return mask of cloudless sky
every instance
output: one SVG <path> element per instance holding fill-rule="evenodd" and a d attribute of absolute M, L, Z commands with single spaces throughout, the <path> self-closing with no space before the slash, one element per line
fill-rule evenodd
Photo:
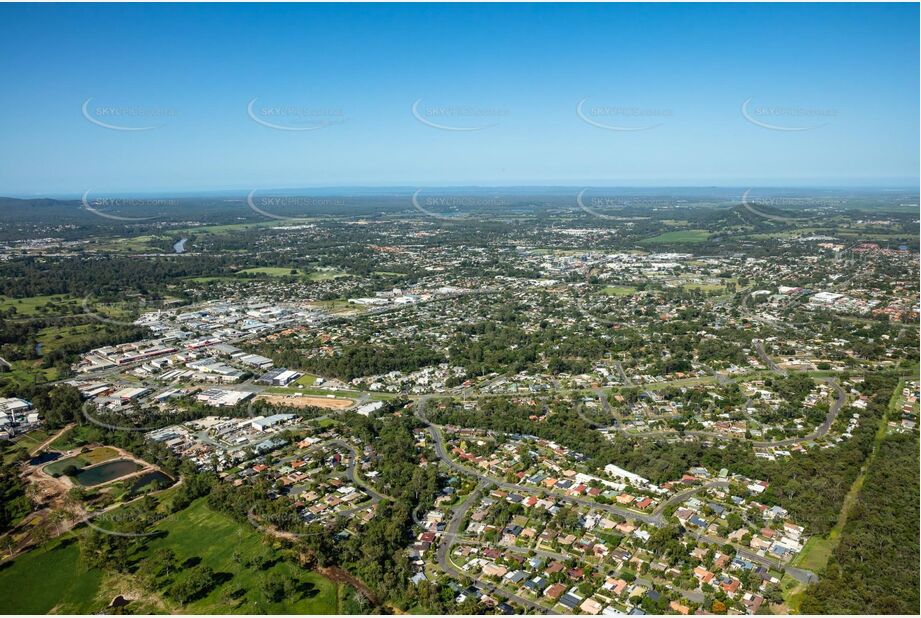
<path fill-rule="evenodd" d="M 0 84 L 0 195 L 54 195 L 127 191 L 181 191 L 355 185 L 533 185 L 912 186 L 919 181 L 919 17 L 917 4 L 795 4 L 493 5 L 221 5 L 0 5 Z M 332 121 L 316 131 L 288 131 L 262 125 L 246 112 L 255 97 L 253 117 L 282 127 Z M 86 118 L 80 107 L 87 101 L 89 118 L 124 128 L 159 125 L 143 132 L 104 128 Z M 604 125 L 646 130 L 622 131 L 595 127 L 576 113 L 583 99 L 583 116 Z M 412 105 L 419 100 L 418 115 L 434 124 L 478 131 L 436 129 L 413 116 Z"/>

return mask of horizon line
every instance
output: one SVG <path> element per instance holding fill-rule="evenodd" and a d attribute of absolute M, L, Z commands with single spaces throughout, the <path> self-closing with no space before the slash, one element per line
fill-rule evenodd
<path fill-rule="evenodd" d="M 921 184 L 901 182 L 870 184 L 832 184 L 828 183 L 788 184 L 759 184 L 749 183 L 717 184 L 712 183 L 696 184 L 608 184 L 588 183 L 560 183 L 538 184 L 519 183 L 497 184 L 492 183 L 444 184 L 407 183 L 385 184 L 353 184 L 274 187 L 186 188 L 162 189 L 125 189 L 109 191 L 101 190 L 92 192 L 109 196 L 130 196 L 135 195 L 185 197 L 203 197 L 233 194 L 244 196 L 253 191 L 265 193 L 327 191 L 377 191 L 388 192 L 432 189 L 449 190 L 564 190 L 579 189 L 660 190 L 664 191 L 683 190 L 743 190 L 749 189 L 772 190 L 801 190 L 840 191 L 853 190 L 887 192 L 907 191 L 921 194 Z M 64 201 L 81 198 L 87 191 L 58 191 L 43 193 L 26 193 L 19 191 L 0 191 L 0 199 L 38 200 L 45 199 Z"/>

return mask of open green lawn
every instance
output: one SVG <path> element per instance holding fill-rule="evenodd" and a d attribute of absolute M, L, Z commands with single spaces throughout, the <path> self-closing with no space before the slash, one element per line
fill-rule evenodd
<path fill-rule="evenodd" d="M 360 305 L 351 304 L 346 300 L 331 300 L 329 301 L 316 301 L 309 303 L 310 306 L 326 310 L 332 313 L 362 313 L 368 310 Z"/>
<path fill-rule="evenodd" d="M 34 430 L 14 438 L 11 445 L 2 452 L 2 460 L 4 464 L 9 464 L 16 460 L 20 452 L 24 449 L 30 453 L 38 446 L 48 439 L 48 434 L 42 430 Z"/>
<path fill-rule="evenodd" d="M 0 373 L 0 386 L 5 387 L 10 384 L 16 384 L 14 390 L 18 391 L 27 390 L 30 386 L 60 379 L 63 377 L 62 372 L 59 368 L 55 367 L 44 368 L 41 360 L 21 360 L 12 362 L 12 370 Z"/>
<path fill-rule="evenodd" d="M 239 278 L 234 277 L 230 276 L 204 276 L 200 277 L 189 277 L 184 280 L 196 283 L 226 282 L 239 281 Z"/>
<path fill-rule="evenodd" d="M 238 271 L 237 274 L 244 275 L 264 275 L 272 277 L 300 277 L 312 281 L 325 281 L 348 276 L 348 274 L 342 271 L 333 270 L 309 271 L 287 267 L 257 267 L 253 268 L 249 268 Z"/>
<path fill-rule="evenodd" d="M 47 354 L 52 352 L 63 346 L 67 345 L 80 344 L 88 341 L 100 330 L 104 329 L 104 324 L 100 322 L 92 322 L 92 323 L 73 326 L 49 327 L 43 329 L 37 334 L 37 339 L 41 346 L 41 350 L 42 354 Z M 118 316 L 118 319 L 125 319 L 124 316 Z"/>
<path fill-rule="evenodd" d="M 144 235 L 135 237 L 119 238 L 115 238 L 103 240 L 91 245 L 91 250 L 97 252 L 136 253 L 144 253 L 161 251 L 157 244 L 161 239 L 161 237 L 150 235 Z"/>
<path fill-rule="evenodd" d="M 692 243 L 703 242 L 709 238 L 710 233 L 705 230 L 684 230 L 667 232 L 654 237 L 643 240 L 640 244 L 658 244 L 681 243 Z"/>
<path fill-rule="evenodd" d="M 606 295 L 620 297 L 632 296 L 636 291 L 636 288 L 631 286 L 605 286 L 601 289 L 601 293 Z"/>
<path fill-rule="evenodd" d="M 209 225 L 179 229 L 173 231 L 175 235 L 214 234 L 224 234 L 230 232 L 241 231 L 255 227 L 271 227 L 283 224 L 279 221 L 266 221 L 262 220 L 257 222 L 216 225 Z"/>
<path fill-rule="evenodd" d="M 34 430 L 21 435 L 22 436 L 16 437 L 15 442 L 31 449 L 45 442 L 50 436 L 45 430 Z"/>
<path fill-rule="evenodd" d="M 81 457 L 89 462 L 89 465 L 94 465 L 118 456 L 118 451 L 110 447 L 102 446 L 90 450 L 86 453 L 81 454 Z"/>
<path fill-rule="evenodd" d="M 309 387 L 314 385 L 317 380 L 317 376 L 310 374 L 305 374 L 294 382 L 295 384 Z"/>
<path fill-rule="evenodd" d="M 280 277 L 299 276 L 304 274 L 303 271 L 286 267 L 258 267 L 256 268 L 250 268 L 237 271 L 241 274 L 262 274 L 274 277 Z M 292 270 L 296 271 L 292 274 Z"/>
<path fill-rule="evenodd" d="M 262 572 L 234 561 L 234 553 L 239 552 L 243 564 L 250 557 L 271 551 L 258 530 L 210 509 L 202 499 L 187 508 L 164 519 L 156 527 L 167 534 L 153 540 L 133 558 L 139 561 L 157 548 L 170 547 L 181 562 L 192 560 L 209 567 L 224 580 L 207 595 L 182 607 L 168 598 L 162 603 L 154 599 L 145 599 L 127 606 L 141 612 L 153 611 L 166 606 L 172 613 L 320 614 L 340 614 L 340 600 L 347 596 L 339 585 L 315 573 L 306 571 L 289 562 L 277 561 Z M 7 614 L 36 614 L 59 613 L 86 614 L 102 611 L 113 597 L 122 593 L 128 598 L 136 598 L 137 586 L 135 577 L 113 577 L 95 569 L 87 570 L 81 559 L 75 533 L 70 533 L 26 554 L 0 568 L 0 607 Z M 260 592 L 263 578 L 287 574 L 300 581 L 299 591 L 278 603 L 268 603 Z"/>
<path fill-rule="evenodd" d="M 724 285 L 713 283 L 684 282 L 680 286 L 686 290 L 697 290 L 705 292 L 718 292 L 725 289 Z"/>
<path fill-rule="evenodd" d="M 100 570 L 87 570 L 80 559 L 78 547 L 74 535 L 66 535 L 36 550 L 26 553 L 0 569 L 0 597 L 4 613 L 15 614 L 42 614 L 55 613 L 88 614 L 103 609 L 107 603 L 97 599 L 103 574 Z"/>
<path fill-rule="evenodd" d="M 38 314 L 52 314 L 56 312 L 47 305 L 64 302 L 70 298 L 65 295 L 47 295 L 45 296 L 38 296 L 15 299 L 4 296 L 0 296 L 0 311 L 5 311 L 12 307 L 16 309 L 17 315 L 24 316 L 30 316 Z"/>
<path fill-rule="evenodd" d="M 204 500 L 199 500 L 187 508 L 166 518 L 156 527 L 167 533 L 149 543 L 149 551 L 166 546 L 174 550 L 180 561 L 196 558 L 219 574 L 224 573 L 228 580 L 214 589 L 206 596 L 190 603 L 183 611 L 189 613 L 311 614 L 338 614 L 339 586 L 316 573 L 306 572 L 290 563 L 279 561 L 263 572 L 245 566 L 234 561 L 234 553 L 239 552 L 242 563 L 252 556 L 269 551 L 263 540 L 263 535 L 256 529 L 210 509 Z M 279 603 L 267 603 L 261 595 L 260 586 L 264 578 L 284 573 L 294 576 L 302 583 L 302 592 Z M 236 599 L 229 599 L 233 592 L 241 589 L 245 591 Z"/>
<path fill-rule="evenodd" d="M 796 566 L 816 572 L 821 572 L 826 566 L 829 558 L 837 543 L 836 537 L 839 536 L 833 532 L 828 539 L 821 536 L 814 536 L 809 539 L 803 549 L 792 563 Z"/>
<path fill-rule="evenodd" d="M 271 387 L 266 389 L 266 394 L 293 394 L 322 396 L 324 397 L 330 395 L 337 398 L 348 398 L 357 399 L 366 393 L 371 400 L 390 400 L 399 396 L 393 393 L 375 392 L 365 392 L 353 390 L 332 390 L 320 388 Z"/>
<path fill-rule="evenodd" d="M 93 441 L 93 434 L 98 432 L 97 427 L 90 425 L 79 425 L 70 429 L 56 439 L 49 445 L 51 449 L 60 450 L 64 451 L 73 449 Z"/>
<path fill-rule="evenodd" d="M 44 471 L 48 474 L 56 476 L 61 474 L 68 466 L 73 465 L 79 469 L 100 463 L 111 459 L 117 456 L 118 452 L 114 449 L 109 447 L 98 447 L 86 452 L 72 457 L 61 459 L 46 465 Z"/>

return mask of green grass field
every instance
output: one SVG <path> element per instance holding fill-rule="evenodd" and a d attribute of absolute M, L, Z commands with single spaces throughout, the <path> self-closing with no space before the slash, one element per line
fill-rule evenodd
<path fill-rule="evenodd" d="M 58 613 L 87 614 L 103 609 L 107 602 L 97 599 L 104 574 L 98 570 L 87 570 L 81 562 L 78 547 L 72 534 L 59 539 L 15 559 L 12 564 L 6 564 L 0 572 L 0 595 L 3 611 L 12 614 L 39 614 Z"/>
<path fill-rule="evenodd" d="M 167 534 L 154 540 L 132 558 L 140 560 L 157 548 L 166 547 L 172 548 L 181 563 L 193 558 L 225 579 L 207 595 L 184 606 L 138 589 L 137 577 L 112 576 L 95 569 L 87 570 L 81 559 L 75 533 L 70 533 L 20 557 L 0 569 L 0 605 L 5 613 L 22 614 L 71 613 L 86 614 L 101 611 L 118 593 L 133 599 L 141 593 L 142 600 L 129 604 L 128 608 L 140 612 L 168 611 L 172 613 L 259 614 L 340 614 L 340 600 L 347 596 L 341 586 L 315 573 L 306 571 L 289 562 L 277 561 L 262 572 L 245 566 L 247 558 L 271 551 L 260 531 L 209 509 L 204 500 L 199 500 L 187 508 L 164 519 L 157 527 Z M 299 591 L 278 603 L 267 602 L 260 591 L 264 578 L 288 574 L 300 582 Z M 241 563 L 234 561 L 234 552 L 239 552 Z"/>
<path fill-rule="evenodd" d="M 230 276 L 203 276 L 201 277 L 191 277 L 184 279 L 187 281 L 198 283 L 225 282 L 239 281 L 239 278 Z"/>
<path fill-rule="evenodd" d="M 71 428 L 52 442 L 49 446 L 53 449 L 58 450 L 70 450 L 87 444 L 92 442 L 97 438 L 96 434 L 100 433 L 97 427 L 90 425 L 80 425 Z"/>
<path fill-rule="evenodd" d="M 815 572 L 821 572 L 826 566 L 829 558 L 837 543 L 837 536 L 833 530 L 828 539 L 821 536 L 814 536 L 809 539 L 803 549 L 793 562 L 795 566 L 811 570 Z"/>
<path fill-rule="evenodd" d="M 295 269 L 288 267 L 255 267 L 237 271 L 237 275 L 262 275 L 281 278 L 288 277 L 297 277 L 306 279 L 310 281 L 326 281 L 349 276 L 345 272 L 333 270 L 315 271 L 307 271 L 300 269 Z"/>
<path fill-rule="evenodd" d="M 704 283 L 686 282 L 681 284 L 681 287 L 686 290 L 699 290 L 707 293 L 724 291 L 725 287 L 723 285 L 712 283 Z"/>
<path fill-rule="evenodd" d="M 273 227 L 281 224 L 281 221 L 256 221 L 258 222 L 215 225 L 209 225 L 179 229 L 172 232 L 176 235 L 217 234 L 223 234 L 231 232 L 243 231 L 250 228 Z"/>
<path fill-rule="evenodd" d="M 606 295 L 618 297 L 624 297 L 633 295 L 636 291 L 636 288 L 629 286 L 605 286 L 601 289 L 601 293 Z"/>
<path fill-rule="evenodd" d="M 36 447 L 46 441 L 50 436 L 46 431 L 38 429 L 24 434 L 16 438 L 15 442 L 24 446 L 30 449 Z"/>
<path fill-rule="evenodd" d="M 706 241 L 711 234 L 705 230 L 681 230 L 677 231 L 667 232 L 654 237 L 643 240 L 640 244 L 649 244 L 696 243 Z"/>
<path fill-rule="evenodd" d="M 64 302 L 70 298 L 65 295 L 48 295 L 46 296 L 38 296 L 16 299 L 0 296 L 0 311 L 5 311 L 12 307 L 16 309 L 17 315 L 24 316 L 32 316 L 38 314 L 51 314 L 55 313 L 53 308 L 48 305 Z"/>
<path fill-rule="evenodd" d="M 238 271 L 239 274 L 262 274 L 274 277 L 286 277 L 301 276 L 305 273 L 297 269 L 282 267 L 259 267 L 257 268 L 249 268 Z M 294 274 L 291 273 L 292 269 L 296 271 Z"/>
<path fill-rule="evenodd" d="M 99 241 L 98 243 L 92 245 L 91 249 L 96 252 L 135 253 L 144 253 L 161 251 L 157 244 L 161 237 L 150 235 L 144 235 L 140 236 L 123 238 L 113 238 Z"/>
<path fill-rule="evenodd" d="M 295 384 L 300 385 L 307 387 L 313 386 L 317 380 L 317 376 L 310 374 L 305 374 L 294 382 Z"/>
<path fill-rule="evenodd" d="M 64 469 L 71 465 L 75 466 L 79 469 L 109 460 L 117 456 L 118 452 L 114 449 L 109 447 L 97 447 L 85 453 L 53 462 L 46 465 L 44 471 L 48 474 L 57 476 L 63 473 Z"/>
<path fill-rule="evenodd" d="M 102 330 L 103 324 L 94 321 L 93 323 L 74 326 L 50 327 L 45 328 L 40 331 L 36 337 L 41 346 L 42 355 L 50 353 L 65 345 L 79 345 L 90 340 L 98 330 Z M 126 319 L 122 316 L 118 316 L 118 319 Z"/>
<path fill-rule="evenodd" d="M 4 450 L 2 459 L 4 464 L 8 464 L 17 459 L 17 455 L 22 449 L 26 449 L 30 453 L 41 444 L 50 437 L 44 430 L 34 430 L 16 437 L 13 441 L 13 445 Z"/>
<path fill-rule="evenodd" d="M 360 305 L 351 304 L 346 300 L 331 300 L 329 301 L 316 301 L 309 303 L 309 306 L 323 309 L 332 313 L 363 313 L 367 309 Z"/>
<path fill-rule="evenodd" d="M 227 516 L 211 510 L 203 500 L 199 500 L 186 509 L 169 516 L 156 527 L 166 532 L 165 536 L 156 539 L 149 544 L 149 551 L 162 547 L 169 547 L 175 551 L 180 561 L 200 557 L 200 564 L 211 568 L 216 572 L 230 575 L 229 580 L 218 586 L 206 596 L 191 603 L 182 610 L 188 613 L 314 614 L 333 614 L 338 612 L 339 586 L 315 573 L 306 572 L 287 562 L 278 562 L 263 572 L 254 570 L 234 561 L 234 553 L 239 552 L 243 563 L 249 557 L 268 551 L 261 533 L 254 528 L 237 522 Z M 302 582 L 306 591 L 278 603 L 268 603 L 261 596 L 260 585 L 264 578 L 286 573 Z M 246 591 L 235 599 L 228 600 L 234 592 L 241 589 Z"/>
<path fill-rule="evenodd" d="M 390 400 L 399 396 L 393 393 L 373 392 L 365 393 L 361 391 L 351 390 L 331 390 L 320 388 L 271 387 L 266 389 L 266 394 L 294 394 L 320 396 L 324 397 L 328 395 L 332 395 L 336 398 L 346 398 L 357 399 L 366 393 L 371 400 Z"/>

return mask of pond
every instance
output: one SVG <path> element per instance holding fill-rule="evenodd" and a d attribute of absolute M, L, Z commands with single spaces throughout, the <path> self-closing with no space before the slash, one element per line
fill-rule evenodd
<path fill-rule="evenodd" d="M 62 456 L 62 453 L 54 451 L 47 451 L 39 454 L 32 458 L 29 463 L 34 466 L 43 464 L 55 461 Z"/>
<path fill-rule="evenodd" d="M 171 477 L 160 471 L 156 471 L 144 474 L 135 479 L 129 490 L 129 494 L 133 496 L 138 494 L 148 487 L 153 490 L 164 488 L 172 485 L 175 481 Z"/>
<path fill-rule="evenodd" d="M 185 252 L 185 245 L 189 238 L 182 238 L 174 244 L 173 247 L 175 253 L 179 254 Z"/>
<path fill-rule="evenodd" d="M 120 459 L 100 464 L 80 471 L 72 477 L 81 485 L 86 486 L 93 486 L 108 482 L 137 471 L 142 467 L 131 460 Z"/>

